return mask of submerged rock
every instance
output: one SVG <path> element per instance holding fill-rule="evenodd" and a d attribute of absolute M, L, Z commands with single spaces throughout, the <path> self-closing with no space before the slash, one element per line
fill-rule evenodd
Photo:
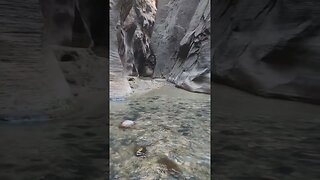
<path fill-rule="evenodd" d="M 146 157 L 146 155 L 147 151 L 146 146 L 143 146 L 135 145 L 134 150 L 135 155 L 138 157 Z"/>
<path fill-rule="evenodd" d="M 180 173 L 179 174 L 182 172 L 178 165 L 172 160 L 171 160 L 167 157 L 163 157 L 159 159 L 158 162 L 159 164 L 164 165 L 170 174 Z"/>
<path fill-rule="evenodd" d="M 135 122 L 130 120 L 126 120 L 122 122 L 119 126 L 119 128 L 130 128 L 134 126 L 135 124 Z"/>

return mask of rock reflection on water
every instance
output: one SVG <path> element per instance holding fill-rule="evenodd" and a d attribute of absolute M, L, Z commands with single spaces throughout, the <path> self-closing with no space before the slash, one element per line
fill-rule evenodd
<path fill-rule="evenodd" d="M 210 179 L 210 95 L 192 93 L 172 87 L 163 87 L 157 90 L 154 90 L 146 94 L 129 98 L 126 102 L 120 103 L 110 103 L 110 175 L 110 179 L 203 179 Z M 134 120 L 136 123 L 135 128 L 123 130 L 117 127 L 125 119 Z M 135 146 L 146 147 L 147 151 L 144 158 L 135 156 Z M 176 167 L 170 169 L 167 167 Z"/>

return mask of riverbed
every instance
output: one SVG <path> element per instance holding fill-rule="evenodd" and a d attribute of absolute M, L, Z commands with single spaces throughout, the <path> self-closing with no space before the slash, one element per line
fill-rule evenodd
<path fill-rule="evenodd" d="M 133 95 L 120 102 L 110 102 L 110 128 L 110 179 L 210 179 L 210 95 L 205 94 L 193 93 L 171 86 L 164 86 L 142 94 Z M 147 151 L 145 157 L 135 157 L 134 146 L 145 146 Z M 131 120 L 136 123 L 133 129 L 120 129 L 119 124 L 124 120 Z M 164 158 L 169 163 L 176 168 L 171 169 L 166 166 L 169 165 L 162 162 Z"/>

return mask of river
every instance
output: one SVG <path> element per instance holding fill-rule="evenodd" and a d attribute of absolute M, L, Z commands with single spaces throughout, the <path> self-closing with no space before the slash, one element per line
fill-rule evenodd
<path fill-rule="evenodd" d="M 210 95 L 205 94 L 193 93 L 170 86 L 165 86 L 151 91 L 144 94 L 134 95 L 121 102 L 110 102 L 110 108 L 110 179 L 210 179 Z M 136 123 L 133 129 L 120 129 L 119 124 L 124 120 L 132 120 Z M 136 157 L 134 149 L 135 146 L 141 146 L 146 147 L 147 152 L 145 157 Z"/>

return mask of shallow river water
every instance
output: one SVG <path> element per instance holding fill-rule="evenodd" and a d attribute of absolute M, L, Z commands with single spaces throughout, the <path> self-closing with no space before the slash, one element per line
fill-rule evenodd
<path fill-rule="evenodd" d="M 210 179 L 210 95 L 193 93 L 170 86 L 165 86 L 159 89 L 153 90 L 145 94 L 130 97 L 122 102 L 110 102 L 110 179 Z M 120 129 L 119 124 L 124 120 L 131 120 L 136 122 L 135 127 L 128 129 Z M 138 157 L 135 155 L 136 147 L 146 147 L 145 157 Z"/>
<path fill-rule="evenodd" d="M 213 119 L 214 128 L 212 133 L 214 141 L 213 156 L 213 165 L 214 177 L 219 180 L 319 180 L 320 158 L 320 106 L 300 102 L 260 97 L 235 89 L 217 84 L 214 84 L 214 96 L 212 100 L 212 104 L 214 108 Z"/>
<path fill-rule="evenodd" d="M 88 111 L 89 107 L 85 107 L 76 110 L 60 119 L 54 119 L 47 121 L 37 118 L 34 120 L 30 119 L 22 119 L 23 121 L 14 120 L 9 119 L 5 121 L 0 119 L 0 180 L 87 180 L 92 179 L 101 180 L 105 180 L 107 175 L 107 163 L 106 152 L 107 142 L 106 133 L 107 135 L 106 120 L 107 114 L 105 102 L 102 99 L 100 103 L 95 102 L 90 107 L 93 110 Z"/>

